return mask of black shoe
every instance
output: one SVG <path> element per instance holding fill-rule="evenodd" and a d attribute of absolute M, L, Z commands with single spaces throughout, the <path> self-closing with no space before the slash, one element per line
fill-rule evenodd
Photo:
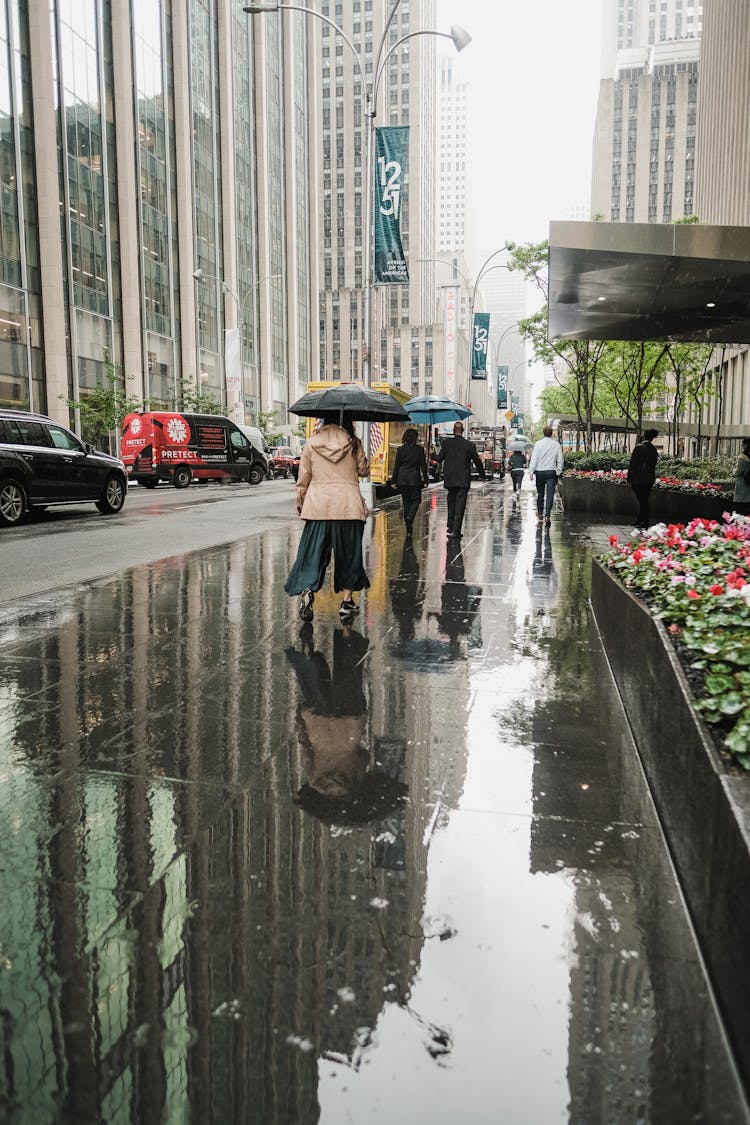
<path fill-rule="evenodd" d="M 454 533 L 452 528 L 451 527 L 447 527 L 447 532 L 448 536 L 452 536 Z"/>
<path fill-rule="evenodd" d="M 339 615 L 342 620 L 348 619 L 358 614 L 359 612 L 359 606 L 352 600 L 343 600 L 339 610 Z"/>
<path fill-rule="evenodd" d="M 314 594 L 310 589 L 306 589 L 302 592 L 298 612 L 301 619 L 306 622 L 312 621 L 314 615 L 313 610 Z"/>

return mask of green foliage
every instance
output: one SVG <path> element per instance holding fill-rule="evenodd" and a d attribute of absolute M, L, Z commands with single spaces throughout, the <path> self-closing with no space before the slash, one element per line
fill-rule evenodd
<path fill-rule="evenodd" d="M 627 469 L 630 458 L 630 454 L 608 451 L 580 455 L 575 462 L 568 464 L 570 458 L 575 455 L 567 454 L 565 458 L 565 468 L 570 467 L 582 472 L 608 472 L 614 469 Z"/>
<path fill-rule="evenodd" d="M 143 409 L 144 404 L 139 396 L 127 393 L 127 383 L 134 380 L 134 376 L 124 376 L 118 366 L 114 364 L 108 350 L 104 348 L 104 379 L 93 388 L 81 388 L 81 398 L 64 400 L 69 408 L 79 413 L 82 439 L 100 448 L 112 448 L 111 435 L 120 431 L 124 417 L 128 414 Z"/>
<path fill-rule="evenodd" d="M 193 411 L 197 413 L 218 415 L 224 413 L 224 406 L 214 395 L 212 391 L 201 391 L 192 380 L 181 378 L 178 382 L 178 409 Z"/>
<path fill-rule="evenodd" d="M 685 653 L 700 686 L 695 690 L 697 705 L 707 722 L 717 725 L 726 746 L 745 769 L 750 769 L 750 672 L 747 666 L 747 639 L 750 628 L 750 585 L 748 578 L 750 547 L 750 529 L 741 517 L 725 525 L 697 518 L 687 525 L 673 525 L 647 533 L 644 538 L 620 545 L 617 536 L 611 536 L 612 549 L 603 560 L 623 584 L 642 595 L 656 616 L 664 620 L 671 635 L 680 637 L 680 655 Z"/>
<path fill-rule="evenodd" d="M 267 444 L 272 447 L 283 444 L 283 435 L 278 431 L 273 428 L 273 424 L 278 415 L 278 411 L 274 410 L 273 411 L 259 412 L 258 417 L 258 426 Z"/>
<path fill-rule="evenodd" d="M 673 220 L 673 225 L 695 225 L 700 223 L 700 220 L 698 216 L 693 214 L 685 215 Z"/>

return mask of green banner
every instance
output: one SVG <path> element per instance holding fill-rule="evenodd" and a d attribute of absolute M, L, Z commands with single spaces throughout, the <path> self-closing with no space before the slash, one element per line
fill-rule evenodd
<path fill-rule="evenodd" d="M 503 408 L 507 407 L 508 366 L 497 365 L 497 408 Z"/>
<path fill-rule="evenodd" d="M 486 380 L 487 376 L 486 365 L 488 348 L 490 313 L 475 313 L 473 318 L 472 349 L 471 378 Z"/>
<path fill-rule="evenodd" d="M 376 158 L 375 162 L 374 251 L 374 279 L 376 283 L 391 284 L 409 284 L 409 277 L 400 234 L 400 219 L 408 154 L 409 126 L 375 128 L 375 139 Z"/>

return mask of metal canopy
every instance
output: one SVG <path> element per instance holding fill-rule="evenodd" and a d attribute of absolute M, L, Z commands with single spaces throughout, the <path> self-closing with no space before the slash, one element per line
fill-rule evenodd
<path fill-rule="evenodd" d="M 750 342 L 750 227 L 582 222 L 551 222 L 549 244 L 549 339 L 674 340 L 733 344 Z"/>

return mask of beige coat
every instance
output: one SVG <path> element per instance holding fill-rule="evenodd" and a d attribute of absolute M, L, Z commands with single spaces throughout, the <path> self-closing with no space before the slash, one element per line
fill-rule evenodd
<path fill-rule="evenodd" d="M 334 424 L 325 424 L 312 436 L 303 449 L 299 468 L 297 486 L 297 509 L 304 520 L 366 520 L 367 509 L 359 488 L 359 477 L 369 476 L 369 463 L 357 438 L 354 442 L 345 430 Z"/>

